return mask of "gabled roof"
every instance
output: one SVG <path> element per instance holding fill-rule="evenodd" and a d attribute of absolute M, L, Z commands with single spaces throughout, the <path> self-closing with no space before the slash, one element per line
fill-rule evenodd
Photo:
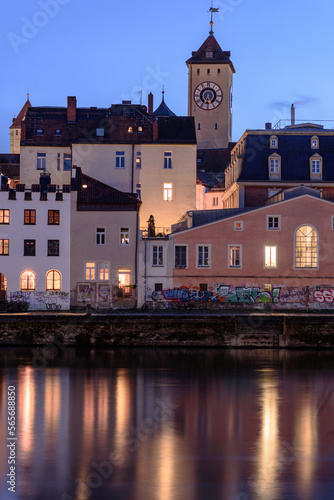
<path fill-rule="evenodd" d="M 82 173 L 77 169 L 76 185 L 77 195 L 77 207 L 78 211 L 134 211 L 138 210 L 141 203 L 141 201 L 137 199 L 136 195 L 122 192 L 95 179 Z"/>
<path fill-rule="evenodd" d="M 15 128 L 20 128 L 21 126 L 22 119 L 26 116 L 26 113 L 29 107 L 31 107 L 31 104 L 29 99 L 29 95 L 27 96 L 27 100 L 26 102 L 19 113 L 17 117 L 13 119 L 13 122 L 11 126 L 9 127 L 10 129 Z"/>
<path fill-rule="evenodd" d="M 195 63 L 203 64 L 214 63 L 229 64 L 234 74 L 235 70 L 232 62 L 230 59 L 230 51 L 223 51 L 217 41 L 213 35 L 209 35 L 200 48 L 196 51 L 192 52 L 192 57 L 187 60 L 186 63 L 187 65 Z M 213 57 L 207 58 L 206 51 L 213 51 Z"/>

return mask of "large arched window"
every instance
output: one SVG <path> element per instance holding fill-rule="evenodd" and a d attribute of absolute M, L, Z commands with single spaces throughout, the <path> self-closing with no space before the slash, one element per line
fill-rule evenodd
<path fill-rule="evenodd" d="M 59 271 L 55 270 L 51 270 L 47 272 L 46 277 L 46 290 L 61 290 L 61 274 Z"/>
<path fill-rule="evenodd" d="M 295 268 L 318 268 L 318 236 L 317 232 L 313 227 L 308 225 L 304 225 L 299 227 L 296 232 L 295 237 Z"/>
<path fill-rule="evenodd" d="M 20 289 L 23 290 L 35 290 L 36 280 L 35 273 L 30 270 L 26 270 L 21 273 L 20 282 Z"/>

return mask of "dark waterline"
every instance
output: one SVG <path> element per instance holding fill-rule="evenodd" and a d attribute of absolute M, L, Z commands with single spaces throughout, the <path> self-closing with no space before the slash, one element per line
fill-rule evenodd
<path fill-rule="evenodd" d="M 78 351 L 72 348 L 58 349 L 8 347 L 0 349 L 0 478 L 0 499 L 39 500 L 56 499 L 176 500 L 332 500 L 334 496 L 334 351 L 239 350 L 209 349 L 130 349 Z M 16 494 L 8 492 L 5 478 L 8 472 L 7 431 L 7 386 L 15 386 L 17 407 Z"/>

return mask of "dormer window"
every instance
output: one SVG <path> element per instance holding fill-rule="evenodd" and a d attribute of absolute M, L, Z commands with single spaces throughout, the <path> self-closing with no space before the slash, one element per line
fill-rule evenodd
<path fill-rule="evenodd" d="M 55 136 L 61 136 L 61 130 L 60 129 L 56 129 L 55 132 Z"/>
<path fill-rule="evenodd" d="M 206 53 L 206 58 L 213 58 L 213 51 L 211 50 L 207 50 Z"/>
<path fill-rule="evenodd" d="M 133 128 L 134 127 L 130 126 L 128 128 L 128 133 L 133 133 Z"/>
<path fill-rule="evenodd" d="M 99 137 L 104 137 L 104 128 L 96 128 L 96 136 Z"/>
<path fill-rule="evenodd" d="M 269 178 L 270 180 L 274 180 L 282 178 L 281 177 L 281 157 L 277 154 L 275 153 L 268 157 Z"/>
<path fill-rule="evenodd" d="M 322 158 L 320 155 L 316 154 L 310 157 L 310 178 L 313 179 L 322 179 Z"/>
<path fill-rule="evenodd" d="M 37 129 L 36 131 L 36 135 L 41 136 L 43 135 L 43 129 Z"/>
<path fill-rule="evenodd" d="M 317 136 L 313 136 L 311 139 L 311 148 L 314 149 L 319 149 L 319 138 Z"/>
<path fill-rule="evenodd" d="M 274 149 L 278 147 L 278 140 L 277 136 L 271 136 L 270 139 L 270 148 Z"/>

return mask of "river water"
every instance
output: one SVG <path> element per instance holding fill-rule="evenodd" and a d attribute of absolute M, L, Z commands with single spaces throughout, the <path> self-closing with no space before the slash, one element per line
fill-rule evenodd
<path fill-rule="evenodd" d="M 74 500 L 98 499 L 133 500 L 332 500 L 334 496 L 334 351 L 305 351 L 143 348 L 83 351 L 55 346 L 50 349 L 1 347 L 0 353 L 0 500 Z M 16 415 L 15 441 L 8 439 L 7 420 L 7 387 L 15 388 Z M 14 444 L 15 464 L 15 494 L 8 490 L 10 449 L 7 444 Z"/>

